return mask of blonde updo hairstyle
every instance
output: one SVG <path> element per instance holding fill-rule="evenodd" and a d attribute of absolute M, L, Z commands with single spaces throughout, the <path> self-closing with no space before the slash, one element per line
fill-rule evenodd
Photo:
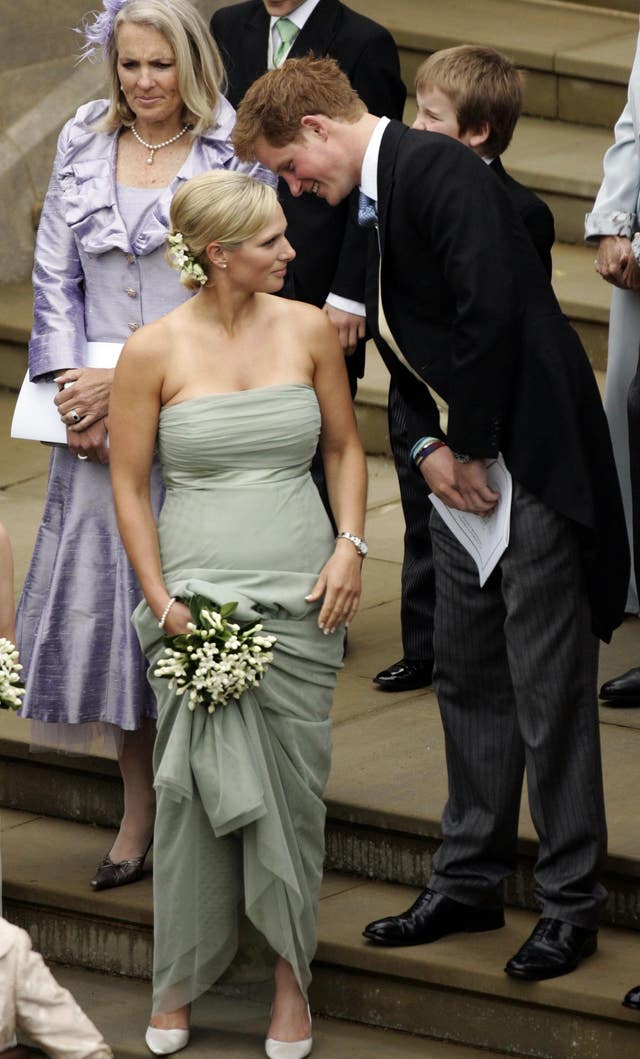
<path fill-rule="evenodd" d="M 194 134 L 199 135 L 215 123 L 215 117 L 220 97 L 226 82 L 224 67 L 220 54 L 203 18 L 190 0 L 126 0 L 114 19 L 112 35 L 106 47 L 106 57 L 110 72 L 109 108 L 104 118 L 96 127 L 99 131 L 112 132 L 123 125 L 130 126 L 137 120 L 121 90 L 117 67 L 118 60 L 117 35 L 119 27 L 125 23 L 150 26 L 164 36 L 174 53 L 178 78 L 178 89 L 184 105 L 182 118 L 185 124 L 191 125 Z"/>
<path fill-rule="evenodd" d="M 212 266 L 205 249 L 212 243 L 219 243 L 228 251 L 256 235 L 269 224 L 278 203 L 276 192 L 272 187 L 244 173 L 220 169 L 201 173 L 182 184 L 173 197 L 170 210 L 170 234 L 181 233 L 183 241 L 187 246 L 192 260 L 210 277 Z M 202 285 L 187 273 L 181 272 L 181 281 L 188 289 L 197 290 Z M 173 267 L 177 267 L 169 247 L 166 258 Z"/>

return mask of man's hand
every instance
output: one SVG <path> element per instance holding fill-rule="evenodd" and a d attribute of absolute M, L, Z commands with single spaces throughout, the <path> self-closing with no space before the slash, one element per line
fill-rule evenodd
<path fill-rule="evenodd" d="M 633 276 L 634 270 L 639 272 L 631 248 L 631 242 L 628 238 L 619 236 L 605 236 L 600 238 L 595 264 L 596 271 L 608 282 L 623 289 L 637 289 L 633 287 L 629 288 L 629 282 L 634 282 Z M 626 271 L 630 267 L 630 277 L 626 278 Z"/>
<path fill-rule="evenodd" d="M 345 356 L 350 356 L 355 352 L 358 340 L 365 337 L 366 322 L 364 317 L 341 310 L 325 302 L 324 311 L 337 330 L 339 339 Z"/>
<path fill-rule="evenodd" d="M 437 449 L 429 456 L 421 462 L 419 469 L 431 491 L 449 507 L 479 515 L 488 515 L 495 507 L 501 495 L 487 486 L 486 464 L 484 459 L 475 459 L 469 463 L 463 464 L 455 460 L 450 448 L 445 446 Z"/>

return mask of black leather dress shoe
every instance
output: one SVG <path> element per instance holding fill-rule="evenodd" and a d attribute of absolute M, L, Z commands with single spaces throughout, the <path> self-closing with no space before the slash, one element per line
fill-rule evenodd
<path fill-rule="evenodd" d="M 408 946 L 433 942 L 449 934 L 460 932 L 479 932 L 493 930 L 504 926 L 504 914 L 502 908 L 488 909 L 466 905 L 427 888 L 420 895 L 412 906 L 402 914 L 381 919 L 368 924 L 362 933 L 367 939 L 381 945 L 390 946 Z"/>
<path fill-rule="evenodd" d="M 631 989 L 625 996 L 622 1002 L 623 1006 L 630 1008 L 634 1010 L 640 1011 L 640 985 Z"/>
<path fill-rule="evenodd" d="M 601 688 L 599 694 L 600 698 L 606 701 L 609 706 L 627 707 L 632 706 L 640 706 L 640 667 L 636 667 L 604 683 Z"/>
<path fill-rule="evenodd" d="M 412 660 L 403 658 L 377 674 L 372 680 L 384 691 L 402 691 L 413 690 L 428 686 L 432 683 L 433 667 L 433 660 Z"/>
<path fill-rule="evenodd" d="M 576 969 L 582 959 L 596 952 L 597 946 L 597 930 L 583 928 L 561 920 L 543 917 L 539 921 L 531 935 L 505 967 L 506 973 L 512 977 L 537 981 L 558 977 L 571 972 Z"/>

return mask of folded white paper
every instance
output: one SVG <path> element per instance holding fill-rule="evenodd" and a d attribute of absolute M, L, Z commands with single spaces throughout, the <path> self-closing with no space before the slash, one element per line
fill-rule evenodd
<path fill-rule="evenodd" d="M 478 567 L 481 588 L 483 586 L 501 558 L 509 543 L 511 505 L 512 497 L 512 478 L 500 453 L 498 458 L 487 465 L 487 483 L 492 490 L 500 493 L 500 498 L 492 513 L 486 516 L 481 516 L 449 507 L 432 493 L 429 498 L 432 504 L 461 545 L 465 548 Z"/>
<path fill-rule="evenodd" d="M 53 399 L 60 390 L 55 382 L 31 382 L 27 371 L 17 399 L 12 422 L 11 437 L 66 445 L 67 441 L 66 428 L 59 414 Z M 91 342 L 87 343 L 87 356 L 85 366 L 97 368 L 113 368 L 117 362 L 122 347 L 122 343 Z"/>

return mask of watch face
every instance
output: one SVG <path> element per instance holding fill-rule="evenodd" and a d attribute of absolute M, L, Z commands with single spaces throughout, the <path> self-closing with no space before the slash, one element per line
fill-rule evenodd
<path fill-rule="evenodd" d="M 360 554 L 363 558 L 367 556 L 368 552 L 368 546 L 362 539 L 359 545 L 358 550 Z"/>

